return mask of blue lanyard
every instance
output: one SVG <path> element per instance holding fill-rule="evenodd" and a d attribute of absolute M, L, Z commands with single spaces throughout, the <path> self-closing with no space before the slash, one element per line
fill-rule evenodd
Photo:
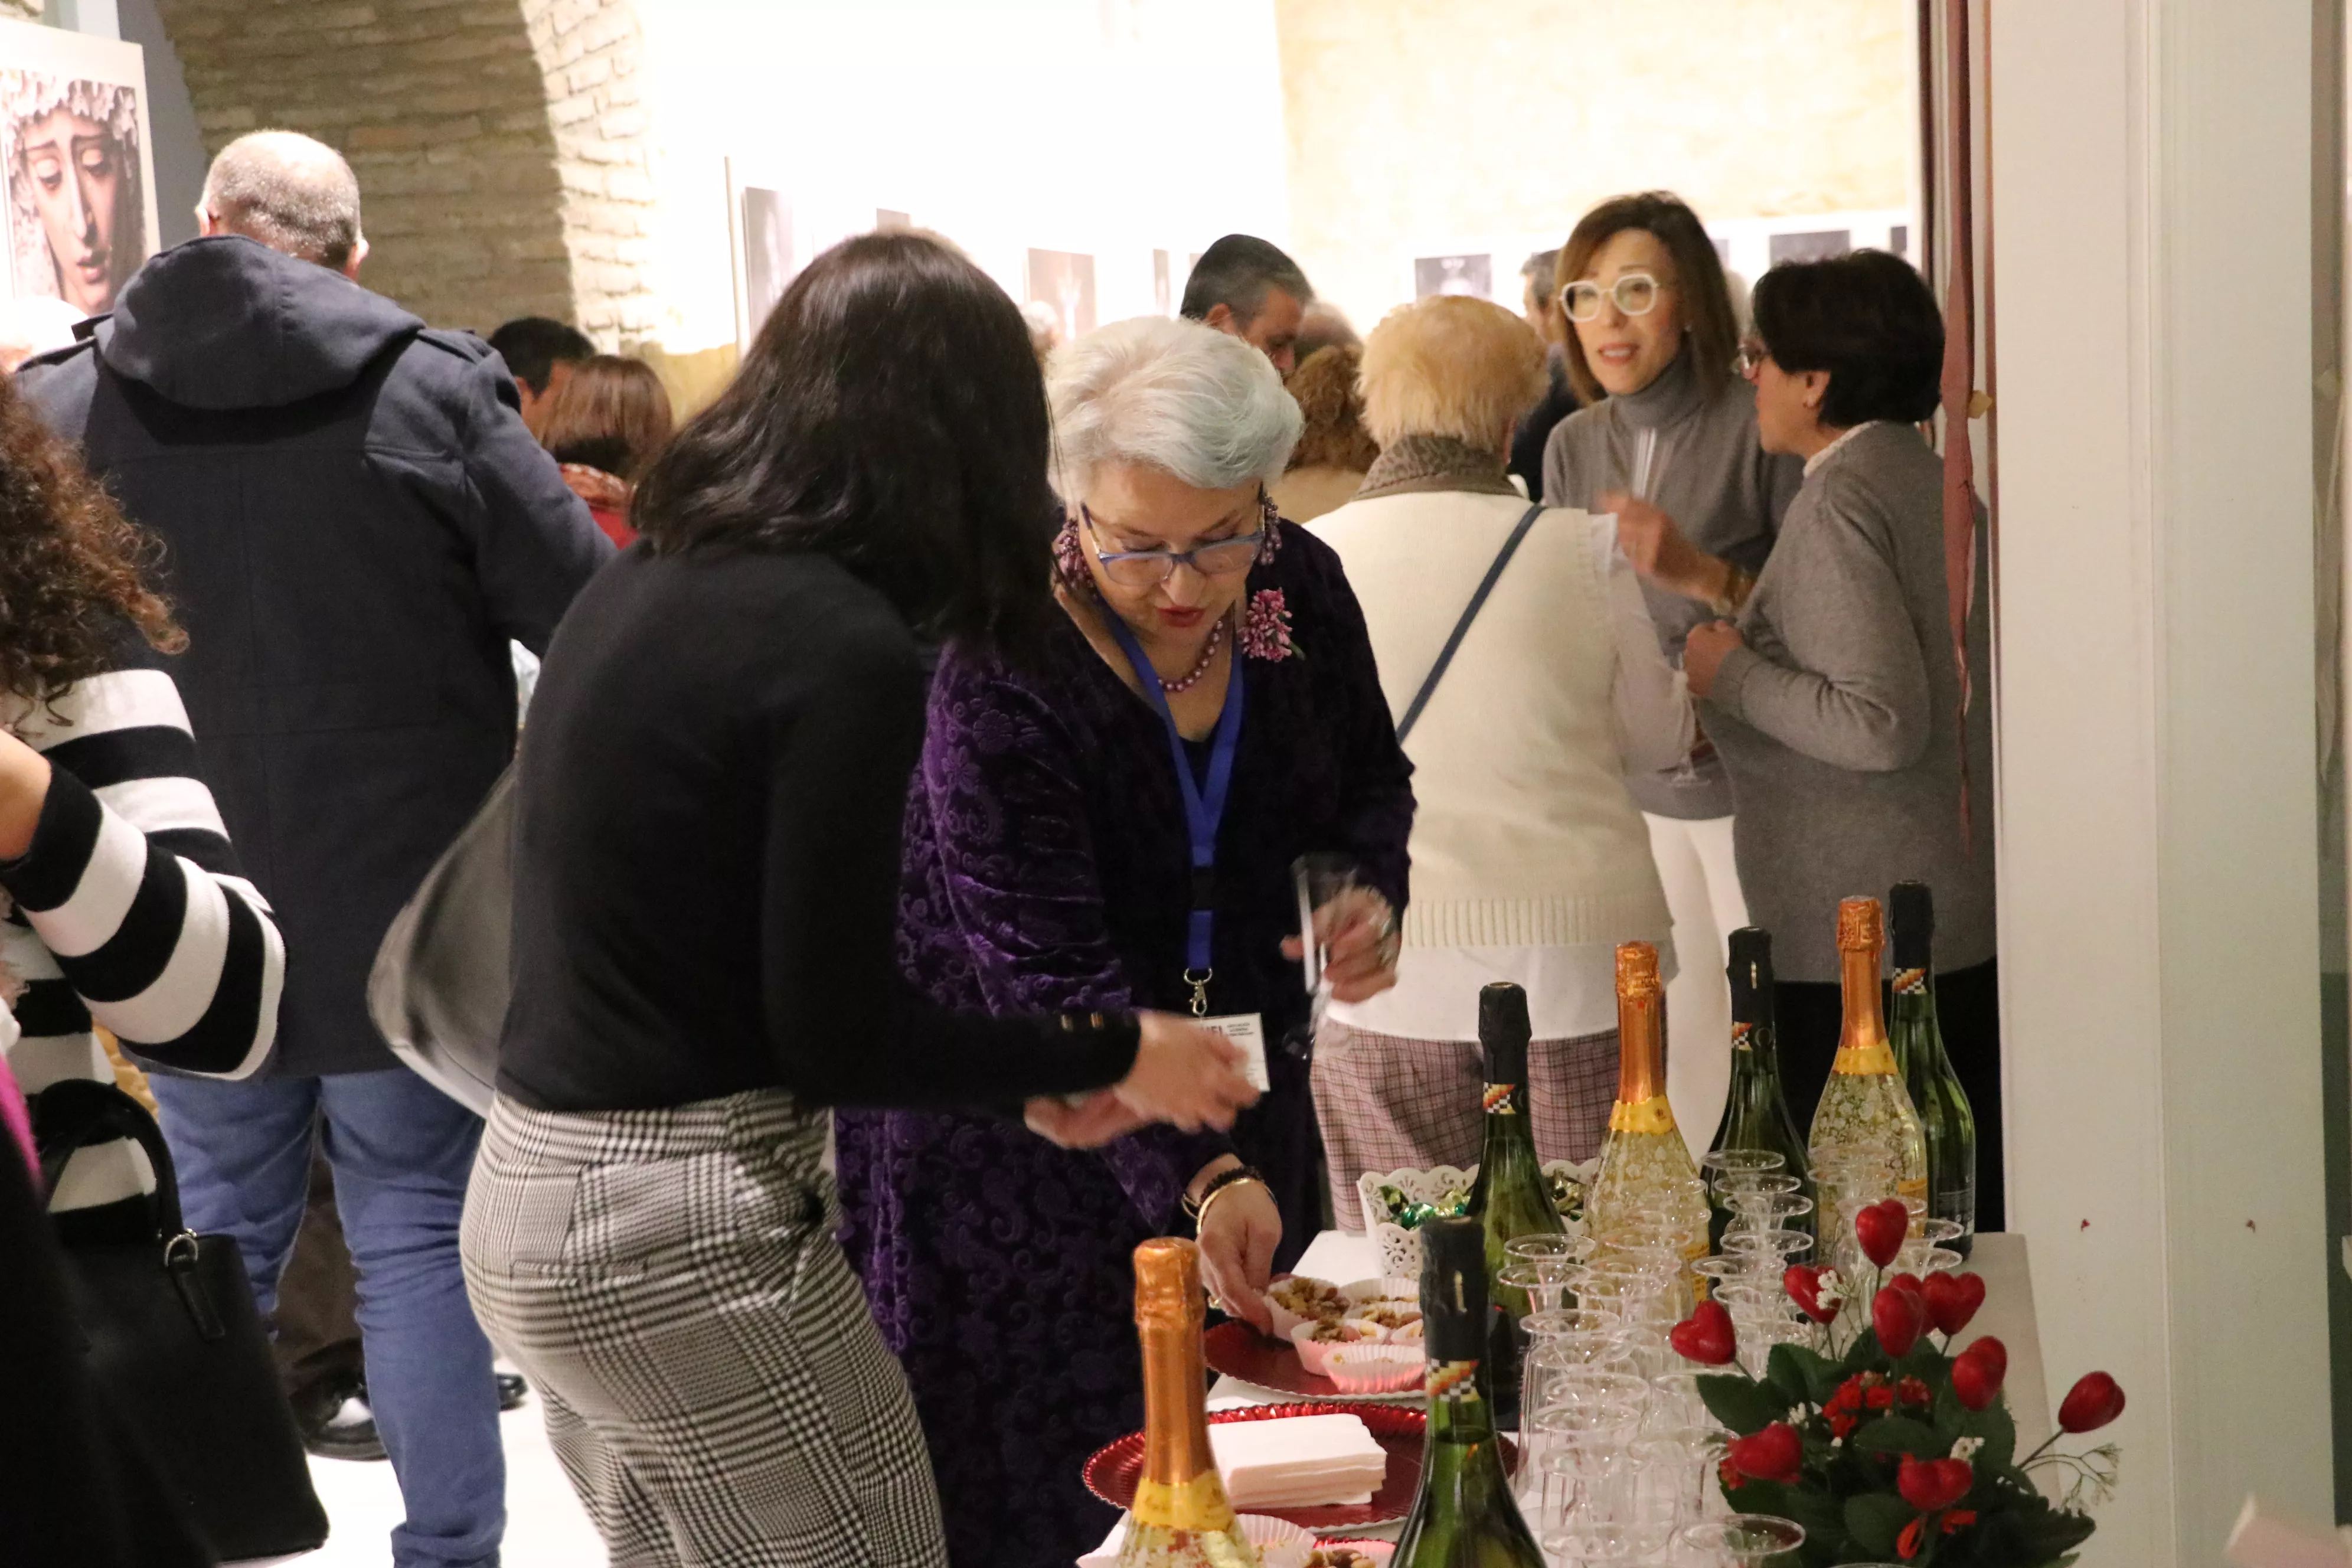
<path fill-rule="evenodd" d="M 1244 662 L 1237 643 L 1233 651 L 1226 696 L 1213 738 L 1205 790 L 1196 779 L 1160 679 L 1132 633 L 1116 613 L 1106 610 L 1104 617 L 1164 724 L 1183 805 L 1190 842 L 1192 900 L 1188 926 L 1186 983 L 1192 988 L 1192 1009 L 1197 1017 L 1207 1013 L 1207 986 L 1212 978 L 1214 870 L 1218 834 L 1226 805 L 1245 702 Z"/>

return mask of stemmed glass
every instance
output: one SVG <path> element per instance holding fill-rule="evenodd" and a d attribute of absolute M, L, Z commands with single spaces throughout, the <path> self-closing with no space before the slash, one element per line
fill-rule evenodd
<path fill-rule="evenodd" d="M 1796 1550 L 1807 1537 L 1803 1529 L 1792 1521 L 1769 1515 L 1737 1514 L 1722 1519 L 1704 1521 L 1685 1528 L 1681 1540 L 1723 1568 L 1763 1568 L 1769 1559 Z"/>

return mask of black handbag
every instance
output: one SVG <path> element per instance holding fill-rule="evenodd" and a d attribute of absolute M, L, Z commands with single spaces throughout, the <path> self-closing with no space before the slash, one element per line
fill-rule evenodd
<path fill-rule="evenodd" d="M 78 1148 L 129 1137 L 143 1148 L 156 1178 L 154 1234 L 128 1240 L 69 1239 L 64 1244 L 68 1292 L 92 1384 L 184 1505 L 215 1553 L 227 1561 L 316 1550 L 329 1537 L 329 1521 L 311 1485 L 306 1457 L 236 1242 L 226 1236 L 197 1236 L 184 1226 L 172 1157 L 155 1121 L 137 1101 L 111 1084 L 67 1079 L 29 1099 L 45 1184 L 52 1192 L 67 1160 Z"/>

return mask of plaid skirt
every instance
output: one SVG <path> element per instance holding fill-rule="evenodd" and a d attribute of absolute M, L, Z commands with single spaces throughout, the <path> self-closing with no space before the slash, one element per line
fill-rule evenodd
<path fill-rule="evenodd" d="M 572 1484 L 607 1543 L 612 1568 L 943 1568 L 947 1562 L 932 1473 L 901 1371 L 880 1341 L 861 1289 L 834 1239 L 840 1217 L 831 1178 L 820 1169 L 826 1117 L 798 1110 L 786 1092 L 766 1089 L 668 1110 L 581 1114 L 534 1111 L 499 1096 L 489 1118 L 466 1204 L 460 1241 L 468 1291 L 485 1331 L 541 1392 L 551 1440 Z"/>
<path fill-rule="evenodd" d="M 1317 1037 L 1312 1069 L 1313 1097 L 1323 1136 L 1334 1215 L 1340 1227 L 1360 1232 L 1367 1228 L 1356 1184 L 1362 1173 L 1447 1165 L 1466 1168 L 1479 1160 L 1484 1134 L 1482 1056 L 1475 1043 L 1417 1039 L 1365 1032 L 1328 1019 Z M 1585 1037 L 1535 1040 L 1529 1045 L 1529 1097 L 1538 1158 L 1581 1162 L 1599 1154 L 1619 1079 L 1619 1035 L 1612 1030 Z"/>

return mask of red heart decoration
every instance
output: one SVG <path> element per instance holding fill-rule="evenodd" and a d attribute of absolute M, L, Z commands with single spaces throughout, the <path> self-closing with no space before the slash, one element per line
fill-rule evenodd
<path fill-rule="evenodd" d="M 1907 1454 L 1903 1457 L 1897 1477 L 1897 1489 L 1904 1500 L 1923 1513 L 1930 1513 L 1952 1507 L 1966 1496 L 1973 1483 L 1973 1468 L 1968 1461 L 1952 1458 L 1925 1461 Z"/>
<path fill-rule="evenodd" d="M 1668 1335 L 1673 1349 L 1687 1360 L 1703 1364 L 1719 1366 L 1732 1362 L 1736 1352 L 1736 1332 L 1729 1313 L 1720 1303 L 1711 1300 L 1699 1303 L 1691 1318 L 1675 1325 Z"/>
<path fill-rule="evenodd" d="M 1906 1237 L 1910 1222 L 1908 1209 L 1899 1198 L 1889 1198 L 1861 1209 L 1855 1218 L 1856 1237 L 1864 1252 L 1874 1266 L 1883 1268 L 1895 1258 Z"/>
<path fill-rule="evenodd" d="M 1790 1266 L 1784 1273 L 1784 1289 L 1791 1300 L 1813 1321 L 1825 1324 L 1833 1321 L 1843 1306 L 1843 1300 L 1824 1306 L 1820 1299 L 1821 1278 L 1824 1270 L 1810 1266 Z"/>
<path fill-rule="evenodd" d="M 1917 1276 L 1906 1272 L 1890 1276 L 1885 1281 L 1885 1288 L 1901 1289 L 1907 1293 L 1925 1300 L 1924 1285 Z"/>
<path fill-rule="evenodd" d="M 1959 1353 L 1963 1356 L 1974 1356 L 1986 1359 L 1996 1371 L 1996 1384 L 2004 1376 L 2009 1361 L 2005 1344 L 1997 1338 L 1988 1335 L 1974 1341 Z"/>
<path fill-rule="evenodd" d="M 2006 1355 L 1996 1340 L 1979 1341 L 1954 1361 L 1949 1373 L 1955 1396 L 1964 1408 L 1973 1412 L 1986 1409 L 1999 1394 L 2006 1369 Z"/>
<path fill-rule="evenodd" d="M 1899 1358 L 1908 1353 L 1917 1342 L 1927 1324 L 1927 1311 L 1924 1300 L 1916 1294 L 1889 1286 L 1879 1290 L 1872 1304 L 1872 1321 L 1882 1348 L 1889 1357 Z"/>
<path fill-rule="evenodd" d="M 1788 1483 L 1796 1481 L 1801 1473 L 1802 1442 L 1796 1431 L 1785 1423 L 1776 1422 L 1748 1436 L 1732 1439 L 1726 1449 L 1728 1461 L 1739 1474 L 1757 1480 Z"/>
<path fill-rule="evenodd" d="M 2059 1415 L 2059 1426 L 2069 1434 L 2085 1433 L 2102 1427 L 2117 1418 L 2125 1409 L 2126 1396 L 2114 1378 L 2105 1372 L 2095 1372 L 2081 1378 L 2063 1400 Z"/>
<path fill-rule="evenodd" d="M 1985 1300 L 1986 1289 L 1982 1277 L 1971 1274 L 1937 1273 L 1923 1282 L 1923 1291 L 1936 1329 L 1948 1337 L 1958 1333 L 1970 1321 Z"/>

